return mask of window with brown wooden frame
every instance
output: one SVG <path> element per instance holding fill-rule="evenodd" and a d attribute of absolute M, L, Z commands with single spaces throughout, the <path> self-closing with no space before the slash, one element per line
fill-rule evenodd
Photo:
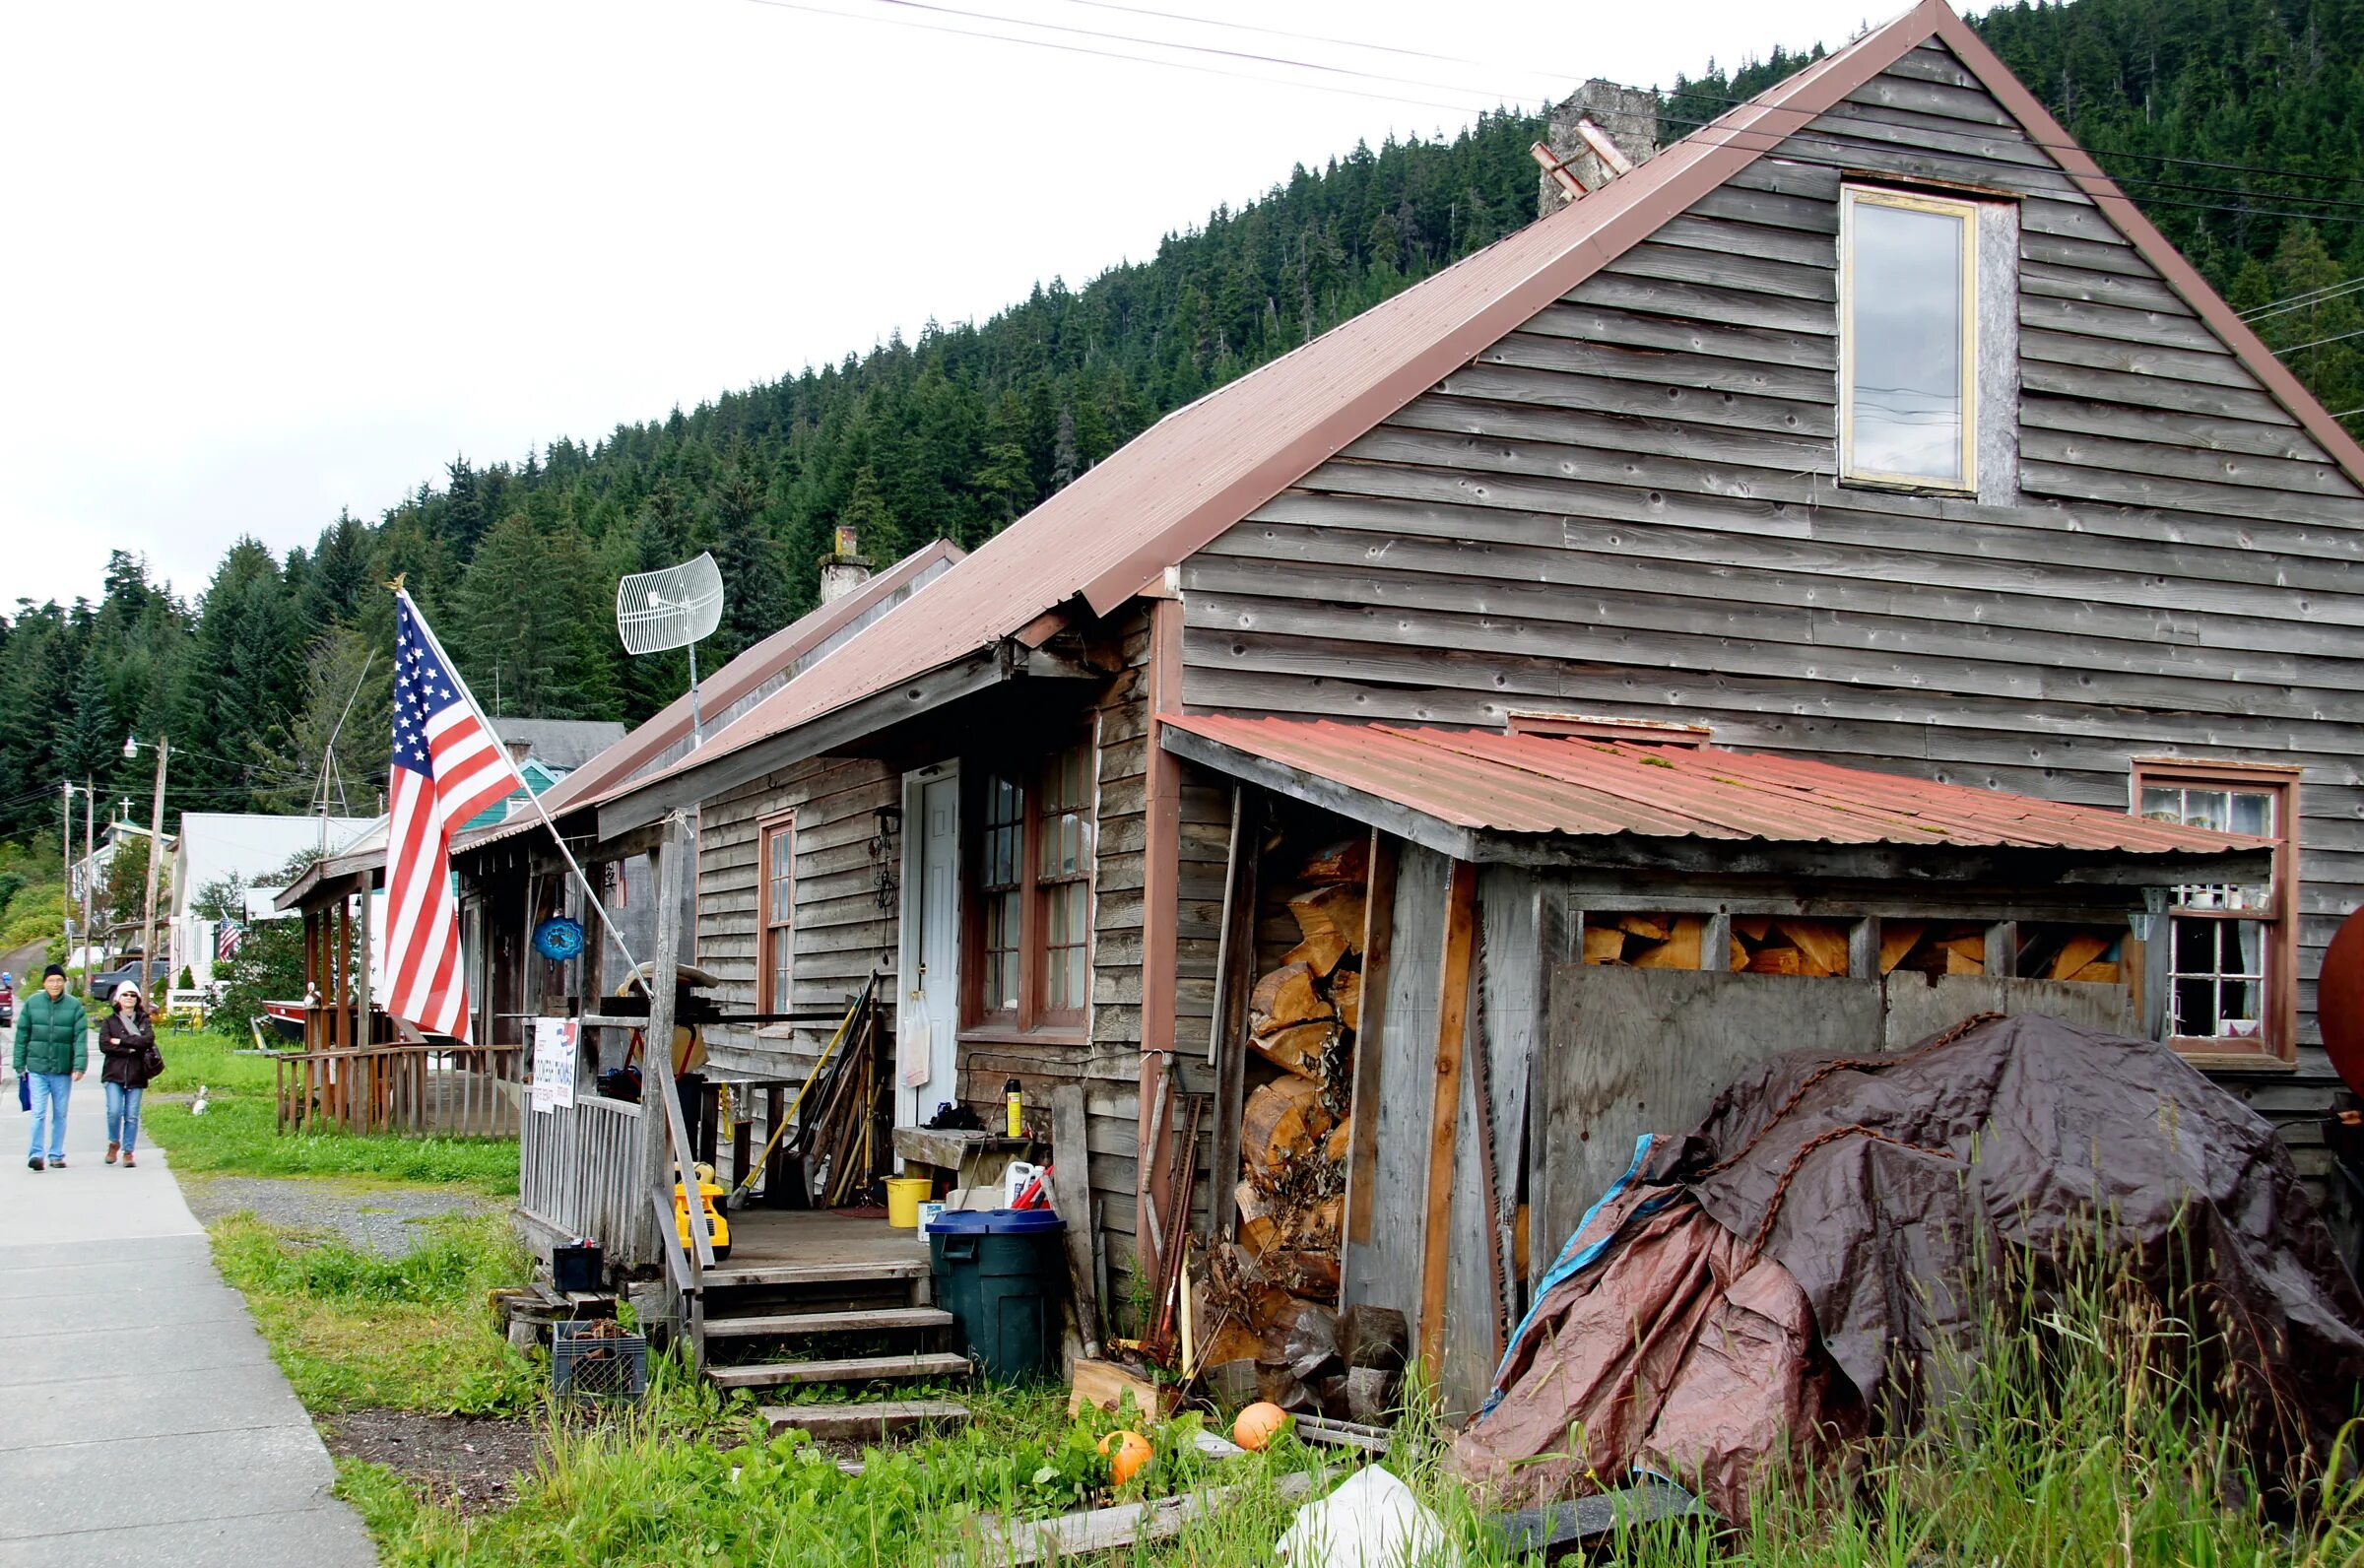
<path fill-rule="evenodd" d="M 2134 766 L 2134 810 L 2154 819 L 2270 839 L 2275 845 L 2268 882 L 2187 884 L 2174 889 L 2170 912 L 2154 929 L 2151 941 L 2166 943 L 2163 1034 L 2176 1048 L 2193 1054 L 2260 1057 L 2288 1061 L 2295 1055 L 2298 849 L 2298 772 L 2281 766 L 2140 758 Z"/>
<path fill-rule="evenodd" d="M 972 890 L 964 935 L 968 955 L 963 1015 L 966 1028 L 1030 1033 L 1081 1030 L 1088 1000 L 1089 886 L 1094 852 L 1089 745 L 1081 740 L 1030 762 L 972 765 L 967 774 L 973 779 L 969 864 Z"/>
<path fill-rule="evenodd" d="M 794 880 L 794 816 L 790 815 L 764 820 L 760 827 L 758 909 L 760 927 L 757 1011 L 768 1014 L 792 1012 Z"/>

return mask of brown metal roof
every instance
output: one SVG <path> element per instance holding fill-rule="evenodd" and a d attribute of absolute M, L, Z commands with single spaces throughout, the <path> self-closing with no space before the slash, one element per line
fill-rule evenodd
<path fill-rule="evenodd" d="M 1047 613 L 1078 604 L 1100 616 L 1157 584 L 1161 575 L 1799 130 L 1923 42 L 1940 40 L 2014 112 L 2260 380 L 2361 485 L 2364 452 L 2238 319 L 1942 0 L 1923 0 L 1910 11 L 1771 88 L 1611 183 L 1445 269 L 1307 344 L 1173 413 L 976 551 L 930 593 L 925 613 L 891 616 L 853 640 L 838 656 L 764 700 L 664 773 L 679 774 L 1033 628 Z"/>
<path fill-rule="evenodd" d="M 2266 841 L 2010 793 L 1844 767 L 1817 760 L 1687 745 L 1290 719 L 1196 715 L 1167 718 L 1163 726 L 1460 828 L 1491 833 L 1589 837 L 1627 835 L 1835 845 L 2044 849 L 2123 855 L 2200 855 L 2260 850 Z"/>
<path fill-rule="evenodd" d="M 706 715 L 721 715 L 847 630 L 858 626 L 865 614 L 960 561 L 965 554 L 954 544 L 939 540 L 919 549 L 850 592 L 816 609 L 751 646 L 700 683 L 700 702 Z M 568 773 L 539 798 L 554 818 L 567 810 L 588 805 L 648 769 L 690 736 L 692 711 L 687 691 L 588 762 Z M 454 850 L 462 853 L 539 826 L 540 817 L 527 813 L 455 839 Z"/>

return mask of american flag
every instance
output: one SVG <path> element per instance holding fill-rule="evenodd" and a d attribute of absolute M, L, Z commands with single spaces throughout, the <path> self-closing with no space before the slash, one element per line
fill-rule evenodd
<path fill-rule="evenodd" d="M 225 919 L 220 923 L 217 934 L 216 952 L 217 961 L 229 960 L 239 950 L 243 941 L 244 927 L 236 920 Z"/>
<path fill-rule="evenodd" d="M 407 592 L 399 592 L 390 786 L 386 965 L 390 982 L 386 1011 L 429 1033 L 469 1039 L 469 1016 L 449 862 L 449 843 L 455 828 L 524 785 L 499 739 L 492 734 Z"/>

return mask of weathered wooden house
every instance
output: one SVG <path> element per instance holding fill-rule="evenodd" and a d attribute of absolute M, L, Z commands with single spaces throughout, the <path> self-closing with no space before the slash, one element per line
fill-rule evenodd
<path fill-rule="evenodd" d="M 2328 1169 L 2311 1128 L 2337 1092 L 2315 1040 L 2311 976 L 2364 876 L 2363 650 L 2364 455 L 1950 10 L 1931 0 L 1513 235 L 1167 419 L 677 760 L 567 803 L 598 859 L 643 849 L 675 814 L 696 814 L 694 960 L 722 977 L 724 1007 L 776 1020 L 709 1031 L 714 1073 L 793 1082 L 850 991 L 882 972 L 898 1014 L 898 1123 L 1024 1085 L 1079 1085 L 1110 1316 L 1155 1298 L 1185 1216 L 1214 1241 L 1231 1298 L 1316 1293 L 1405 1309 L 1454 1409 L 1470 1406 L 1528 1282 L 1645 1128 L 1679 1129 L 1752 1057 L 1804 1044 L 1878 1051 L 1984 1009 L 2042 1009 L 2164 1036 L 2286 1127 L 2313 1175 Z"/>

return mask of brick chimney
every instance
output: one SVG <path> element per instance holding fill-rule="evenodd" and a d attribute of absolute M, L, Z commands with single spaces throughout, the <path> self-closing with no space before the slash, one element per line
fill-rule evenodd
<path fill-rule="evenodd" d="M 820 576 L 820 602 L 825 605 L 859 588 L 872 576 L 872 562 L 858 554 L 855 529 L 848 525 L 838 525 L 835 530 L 831 554 L 821 561 Z"/>
<path fill-rule="evenodd" d="M 1646 163 L 1660 151 L 1657 139 L 1659 104 L 1656 95 L 1595 78 L 1552 109 L 1545 144 L 1587 190 L 1598 190 L 1615 176 L 1577 130 L 1578 121 L 1589 118 L 1636 167 Z M 1539 216 L 1546 216 L 1566 205 L 1572 195 L 1546 172 L 1539 180 Z"/>

